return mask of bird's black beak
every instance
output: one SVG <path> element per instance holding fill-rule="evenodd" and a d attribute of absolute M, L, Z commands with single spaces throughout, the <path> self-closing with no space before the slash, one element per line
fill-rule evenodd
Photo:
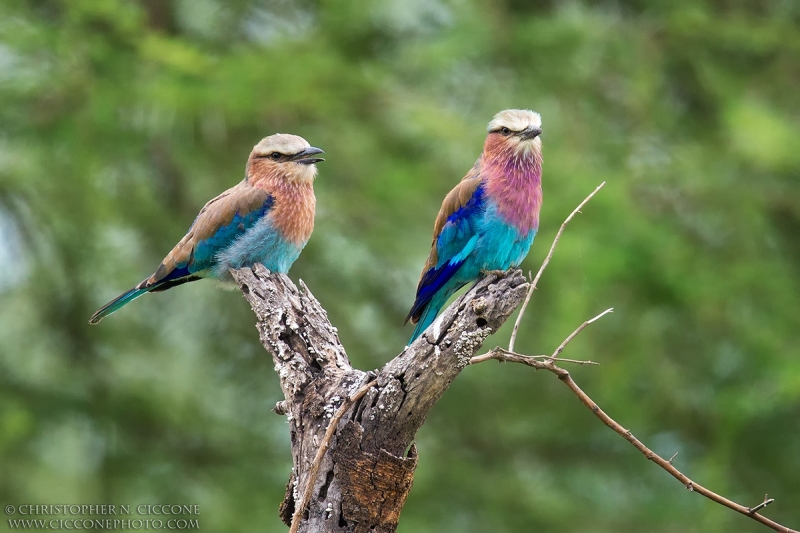
<path fill-rule="evenodd" d="M 322 158 L 309 157 L 307 156 L 311 156 L 324 153 L 322 149 L 314 147 L 309 147 L 304 150 L 292 156 L 292 161 L 297 163 L 309 165 L 324 161 L 326 159 Z"/>
<path fill-rule="evenodd" d="M 538 127 L 531 127 L 526 129 L 519 133 L 520 139 L 525 140 L 532 139 L 542 134 L 542 129 Z"/>

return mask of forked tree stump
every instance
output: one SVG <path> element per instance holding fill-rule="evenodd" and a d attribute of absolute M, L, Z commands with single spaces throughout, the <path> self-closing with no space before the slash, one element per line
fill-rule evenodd
<path fill-rule="evenodd" d="M 280 516 L 288 526 L 310 479 L 309 471 L 331 421 L 341 406 L 368 382 L 375 384 L 347 409 L 339 421 L 313 481 L 313 492 L 299 528 L 300 532 L 365 532 L 386 533 L 395 532 L 401 511 L 411 487 L 418 458 L 413 440 L 429 411 L 489 335 L 497 330 L 524 299 L 529 284 L 519 270 L 509 271 L 505 277 L 487 276 L 449 307 L 425 333 L 380 370 L 367 372 L 353 368 L 324 309 L 301 281 L 299 290 L 286 275 L 272 274 L 260 265 L 232 273 L 257 317 L 257 326 L 263 346 L 272 355 L 285 397 L 275 408 L 289 419 L 293 466 Z"/>

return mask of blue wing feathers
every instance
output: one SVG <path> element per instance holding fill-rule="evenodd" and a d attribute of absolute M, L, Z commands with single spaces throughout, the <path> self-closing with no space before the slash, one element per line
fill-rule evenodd
<path fill-rule="evenodd" d="M 480 183 L 467 203 L 451 214 L 448 218 L 448 222 L 457 223 L 465 219 L 471 219 L 484 209 L 485 197 L 485 188 L 483 183 Z"/>
<path fill-rule="evenodd" d="M 268 213 L 274 204 L 274 197 L 269 195 L 259 209 L 243 214 L 237 211 L 230 223 L 220 227 L 212 236 L 198 242 L 188 263 L 189 274 L 208 269 L 214 265 L 217 253 L 228 246 L 251 228 Z"/>
<path fill-rule="evenodd" d="M 426 317 L 417 324 L 431 323 L 439 309 L 447 299 L 465 283 L 453 279 L 456 274 L 474 248 L 478 240 L 477 229 L 477 221 L 485 209 L 486 202 L 484 185 L 481 183 L 475 190 L 469 200 L 462 206 L 451 214 L 436 239 L 436 249 L 438 258 L 436 266 L 426 271 L 419 283 L 415 302 L 406 319 Z M 425 330 L 418 325 L 412 340 Z M 434 299 L 438 301 L 438 306 L 431 305 Z"/>
<path fill-rule="evenodd" d="M 456 256 L 451 258 L 448 262 L 439 267 L 429 270 L 419 285 L 416 301 L 410 313 L 410 316 L 416 316 L 433 298 L 437 293 L 443 289 L 452 279 L 474 248 L 478 239 L 478 235 L 473 235 L 466 245 Z M 463 284 L 457 284 L 447 292 L 456 292 Z"/>
<path fill-rule="evenodd" d="M 195 244 L 186 260 L 175 264 L 171 271 L 167 271 L 168 267 L 162 262 L 153 277 L 147 279 L 132 289 L 122 294 L 104 306 L 91 317 L 90 323 L 95 324 L 104 318 L 145 293 L 162 291 L 184 283 L 201 279 L 202 272 L 214 266 L 219 252 L 227 248 L 256 224 L 270 211 L 275 201 L 273 195 L 268 195 L 265 200 L 258 208 L 245 213 L 236 212 L 229 223 L 219 227 L 210 237 L 200 240 Z M 190 232 L 202 215 L 202 210 L 190 228 Z"/>
<path fill-rule="evenodd" d="M 420 285 L 415 302 L 409 314 L 409 317 L 419 316 L 435 295 L 452 277 L 462 263 L 449 263 L 438 269 L 432 269 L 427 272 Z"/>

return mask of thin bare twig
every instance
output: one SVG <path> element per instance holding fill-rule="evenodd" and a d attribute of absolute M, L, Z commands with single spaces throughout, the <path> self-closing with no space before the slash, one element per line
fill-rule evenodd
<path fill-rule="evenodd" d="M 613 308 L 609 308 L 593 318 L 588 320 L 583 323 L 570 335 L 565 339 L 562 343 L 554 352 L 550 358 L 551 360 L 555 360 L 559 354 L 563 351 L 567 344 L 585 328 L 590 324 L 598 320 L 607 314 L 613 312 Z"/>
<path fill-rule="evenodd" d="M 740 505 L 694 482 L 675 467 L 671 461 L 677 456 L 677 452 L 667 461 L 651 450 L 635 437 L 630 430 L 624 428 L 604 412 L 574 381 L 568 371 L 556 365 L 554 357 L 584 328 L 610 311 L 607 311 L 588 321 L 578 328 L 559 346 L 554 355 L 549 357 L 521 355 L 498 347 L 486 354 L 471 358 L 470 363 L 477 363 L 492 359 L 501 361 L 516 362 L 554 373 L 561 381 L 565 383 L 584 405 L 590 409 L 595 416 L 639 450 L 645 457 L 658 465 L 678 480 L 689 490 L 698 493 L 715 502 L 749 517 L 774 530 L 783 533 L 800 533 L 769 519 L 757 512 L 775 501 L 766 497 L 762 503 L 751 508 Z"/>
<path fill-rule="evenodd" d="M 588 360 L 578 360 L 558 357 L 553 359 L 552 356 L 533 356 L 531 357 L 542 359 L 551 359 L 556 362 L 575 364 L 577 364 L 581 366 L 586 365 L 599 365 L 600 363 Z"/>
<path fill-rule="evenodd" d="M 558 347 L 551 355 L 526 355 L 517 353 L 510 349 L 507 350 L 500 347 L 496 347 L 488 353 L 472 357 L 469 364 L 476 364 L 487 360 L 494 359 L 503 362 L 516 362 L 539 368 L 547 368 L 530 362 L 546 360 L 552 363 L 556 361 L 584 365 L 598 365 L 600 364 L 592 361 L 559 358 L 558 355 L 563 351 L 567 344 L 573 340 L 581 331 L 607 314 L 613 312 L 613 308 L 609 308 L 596 316 L 584 322 L 569 335 Z M 525 312 L 523 308 L 521 315 Z"/>
<path fill-rule="evenodd" d="M 599 363 L 587 360 L 580 360 L 561 358 L 552 359 L 552 355 L 526 355 L 512 352 L 500 347 L 496 347 L 490 352 L 470 358 L 469 364 L 477 364 L 489 360 L 497 360 L 500 362 L 519 362 L 525 364 L 527 360 L 534 361 L 550 360 L 559 362 L 582 365 L 599 365 Z"/>
<path fill-rule="evenodd" d="M 763 502 L 749 509 L 749 514 L 752 514 L 751 515 L 756 512 L 770 504 L 774 502 L 774 499 L 768 498 L 767 494 L 766 493 Z"/>
<path fill-rule="evenodd" d="M 677 456 L 679 452 L 676 451 L 673 455 L 668 461 L 668 463 L 672 464 L 672 462 Z"/>
<path fill-rule="evenodd" d="M 566 226 L 571 220 L 592 197 L 606 184 L 605 180 L 575 208 L 562 224 L 556 235 L 549 251 L 539 270 L 531 283 L 526 296 L 514 325 L 509 344 L 508 351 L 514 352 L 514 348 L 517 334 L 522 318 L 526 310 L 532 295 L 536 287 L 538 282 L 551 259 L 557 244 Z"/>
<path fill-rule="evenodd" d="M 526 364 L 537 369 L 550 369 L 549 365 L 553 365 L 556 361 L 580 364 L 599 365 L 596 362 L 570 359 L 563 359 L 557 357 L 572 340 L 584 329 L 607 314 L 613 312 L 613 308 L 609 308 L 598 315 L 586 321 L 573 331 L 559 346 L 551 355 L 526 355 L 507 350 L 500 347 L 496 347 L 488 353 L 472 357 L 468 363 L 475 364 L 488 360 L 493 359 L 503 362 L 514 362 Z"/>
<path fill-rule="evenodd" d="M 289 533 L 296 533 L 302 521 L 302 516 L 312 496 L 315 483 L 322 460 L 329 446 L 334 433 L 340 420 L 353 404 L 366 394 L 378 381 L 373 379 L 364 385 L 344 401 L 332 418 L 309 470 L 308 479 L 306 486 L 301 499 L 296 507 L 292 520 L 292 524 Z"/>
<path fill-rule="evenodd" d="M 606 425 L 612 429 L 628 441 L 648 459 L 654 462 L 678 480 L 689 490 L 696 492 L 717 503 L 751 518 L 766 526 L 782 533 L 800 533 L 771 520 L 756 512 L 772 502 L 772 499 L 753 508 L 745 507 L 722 496 L 694 482 L 670 463 L 651 450 L 618 423 L 606 414 L 572 379 L 568 371 L 550 363 L 545 363 L 548 370 L 556 374 L 561 381 L 565 383 L 580 400 L 585 405 Z"/>

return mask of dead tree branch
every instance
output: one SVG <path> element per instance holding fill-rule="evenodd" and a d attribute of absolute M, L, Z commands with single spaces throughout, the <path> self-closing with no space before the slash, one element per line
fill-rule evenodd
<path fill-rule="evenodd" d="M 339 408 L 334 416 L 331 420 L 315 457 L 309 469 L 309 480 L 316 481 L 320 465 L 322 460 L 330 445 L 331 440 L 340 420 L 351 406 L 356 401 L 363 397 L 376 382 L 373 380 L 364 385 L 343 403 Z M 302 515 L 305 511 L 312 495 L 314 484 L 313 482 L 308 482 L 304 491 L 302 499 L 297 506 L 293 515 L 290 529 L 290 533 L 296 533 L 302 521 Z"/>
<path fill-rule="evenodd" d="M 675 456 L 668 460 L 661 457 L 646 446 L 629 431 L 609 416 L 576 384 L 567 370 L 560 367 L 554 363 L 558 360 L 550 357 L 528 356 L 508 351 L 501 348 L 495 348 L 486 354 L 472 358 L 470 363 L 474 364 L 492 359 L 504 362 L 522 363 L 540 370 L 546 370 L 555 374 L 580 400 L 595 416 L 639 450 L 645 457 L 658 465 L 682 483 L 686 489 L 698 493 L 715 502 L 751 518 L 781 533 L 799 533 L 796 531 L 777 523 L 757 512 L 775 501 L 766 498 L 762 503 L 751 508 L 738 504 L 696 483 L 676 468 L 671 462 Z M 565 346 L 570 339 L 561 344 Z"/>
<path fill-rule="evenodd" d="M 524 299 L 528 285 L 520 270 L 510 271 L 505 277 L 487 276 L 449 307 L 422 336 L 377 372 L 366 372 L 353 368 L 324 309 L 301 282 L 299 291 L 286 275 L 272 274 L 259 265 L 232 273 L 257 317 L 261 342 L 272 355 L 285 398 L 276 411 L 284 412 L 289 422 L 294 466 L 281 509 L 282 520 L 298 532 L 395 532 L 401 510 L 411 486 L 418 455 L 412 441 L 432 407 L 490 334 L 496 331 Z"/>

